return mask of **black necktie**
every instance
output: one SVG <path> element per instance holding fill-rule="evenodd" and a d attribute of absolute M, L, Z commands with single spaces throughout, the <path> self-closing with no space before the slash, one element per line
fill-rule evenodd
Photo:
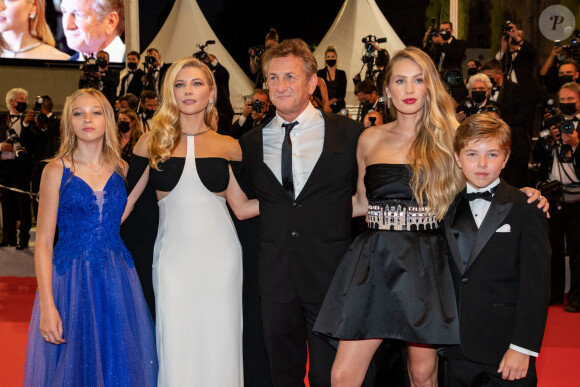
<path fill-rule="evenodd" d="M 284 188 L 293 199 L 295 198 L 294 189 L 293 177 L 292 162 L 292 143 L 290 137 L 290 132 L 298 123 L 297 121 L 293 121 L 295 122 L 282 124 L 285 130 L 285 134 L 281 149 L 282 159 L 281 163 L 282 165 L 282 184 Z"/>

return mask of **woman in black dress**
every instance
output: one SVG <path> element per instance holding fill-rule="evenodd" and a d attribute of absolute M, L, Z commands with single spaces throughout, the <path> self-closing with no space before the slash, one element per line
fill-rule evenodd
<path fill-rule="evenodd" d="M 133 109 L 125 108 L 119 111 L 117 122 L 120 137 L 119 140 L 121 148 L 121 155 L 122 159 L 129 163 L 132 155 L 134 146 L 143 133 L 142 123 L 135 111 Z"/>
<path fill-rule="evenodd" d="M 437 345 L 459 344 L 456 310 L 452 283 L 438 226 L 448 207 L 463 185 L 462 176 L 454 161 L 452 147 L 457 123 L 451 98 L 444 88 L 430 58 L 418 48 L 410 47 L 397 53 L 387 67 L 385 89 L 387 104 L 397 118 L 393 123 L 367 128 L 359 138 L 357 153 L 359 175 L 352 216 L 367 215 L 368 228 L 353 242 L 336 272 L 314 327 L 315 331 L 341 340 L 332 371 L 333 386 L 348 386 L 361 385 L 372 357 L 384 338 L 407 341 L 409 375 L 412 386 L 435 386 L 437 382 Z"/>
<path fill-rule="evenodd" d="M 345 106 L 345 99 L 347 83 L 346 73 L 342 70 L 337 69 L 337 53 L 334 46 L 328 46 L 325 52 L 325 56 L 326 64 L 325 68 L 318 70 L 317 76 L 325 81 L 328 92 L 328 97 L 332 111 L 335 113 L 339 113 Z"/>

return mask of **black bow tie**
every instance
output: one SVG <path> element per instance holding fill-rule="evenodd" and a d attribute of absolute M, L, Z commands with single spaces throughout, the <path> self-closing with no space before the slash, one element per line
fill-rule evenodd
<path fill-rule="evenodd" d="M 132 74 L 136 73 L 134 72 L 136 71 L 130 71 L 127 73 Z"/>
<path fill-rule="evenodd" d="M 10 118 L 19 118 L 22 116 L 18 114 L 12 114 L 11 113 Z"/>
<path fill-rule="evenodd" d="M 580 119 L 576 116 L 574 117 L 569 121 L 578 122 L 579 120 Z"/>
<path fill-rule="evenodd" d="M 496 187 L 494 187 L 490 190 L 485 191 L 469 193 L 465 192 L 462 194 L 463 198 L 469 201 L 472 201 L 478 199 L 483 199 L 491 202 L 493 196 L 493 192 L 494 192 Z"/>

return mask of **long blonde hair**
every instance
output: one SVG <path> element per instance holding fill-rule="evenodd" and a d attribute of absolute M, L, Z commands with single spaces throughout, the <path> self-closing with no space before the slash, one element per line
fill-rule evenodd
<path fill-rule="evenodd" d="M 163 83 L 159 107 L 153 118 L 152 131 L 148 146 L 150 156 L 149 163 L 151 167 L 159 170 L 158 164 L 170 159 L 171 151 L 178 145 L 180 140 L 181 130 L 179 119 L 180 112 L 175 98 L 174 85 L 177 77 L 180 71 L 185 68 L 190 67 L 201 69 L 209 86 L 214 92 L 213 100 L 208 105 L 205 110 L 204 117 L 205 124 L 213 130 L 217 130 L 217 110 L 214 106 L 218 96 L 213 75 L 208 67 L 196 58 L 188 57 L 179 60 L 173 63 L 166 73 Z"/>
<path fill-rule="evenodd" d="M 53 160 L 60 159 L 65 159 L 70 160 L 74 171 L 74 156 L 78 148 L 78 140 L 75 134 L 72 125 L 73 111 L 73 105 L 78 97 L 87 95 L 95 97 L 99 102 L 103 110 L 106 126 L 102 149 L 105 163 L 113 167 L 123 176 L 121 165 L 121 157 L 117 132 L 117 127 L 113 109 L 104 95 L 99 91 L 95 89 L 79 89 L 66 99 L 61 119 L 61 144 L 58 152 Z"/>
<path fill-rule="evenodd" d="M 419 49 L 414 47 L 408 47 L 396 53 L 389 63 L 386 69 L 385 86 L 389 84 L 392 74 L 394 64 L 403 59 L 409 59 L 418 65 L 421 69 L 427 92 L 417 135 L 411 147 L 408 158 L 413 170 L 413 176 L 410 183 L 415 198 L 421 207 L 426 200 L 433 214 L 438 220 L 442 220 L 449 206 L 458 192 L 463 188 L 464 180 L 462 173 L 455 163 L 453 151 L 453 144 L 455 132 L 458 126 L 452 99 L 440 80 L 437 70 L 429 56 Z M 390 110 L 396 114 L 394 106 Z"/>

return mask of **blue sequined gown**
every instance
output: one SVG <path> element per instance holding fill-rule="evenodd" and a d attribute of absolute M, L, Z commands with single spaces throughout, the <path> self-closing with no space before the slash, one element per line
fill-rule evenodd
<path fill-rule="evenodd" d="M 115 172 L 109 179 L 103 191 L 94 192 L 88 184 L 64 167 L 61 185 L 57 222 L 59 230 L 59 241 L 53 250 L 53 294 L 56 306 L 62 320 L 64 344 L 56 345 L 45 342 L 39 331 L 40 314 L 38 292 L 34 304 L 28 337 L 23 386 L 156 386 L 158 370 L 153 322 L 144 299 L 131 256 L 120 238 L 120 219 L 126 203 L 126 193 L 123 178 Z"/>

